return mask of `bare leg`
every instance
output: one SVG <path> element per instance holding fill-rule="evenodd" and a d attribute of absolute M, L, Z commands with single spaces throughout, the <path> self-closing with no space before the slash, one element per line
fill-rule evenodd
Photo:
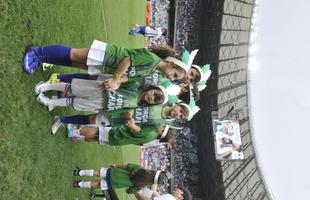
<path fill-rule="evenodd" d="M 81 63 L 86 64 L 88 53 L 89 52 L 90 48 L 72 48 L 70 54 L 70 59 L 73 63 L 77 62 L 75 63 Z"/>
<path fill-rule="evenodd" d="M 89 123 L 92 124 L 96 124 L 96 114 L 91 114 L 93 115 L 89 115 Z"/>
<path fill-rule="evenodd" d="M 91 183 L 91 188 L 99 188 L 100 186 L 100 181 L 98 180 L 92 180 Z"/>
<path fill-rule="evenodd" d="M 78 68 L 81 69 L 87 70 L 88 67 L 87 67 L 86 63 L 72 62 L 72 67 Z"/>
<path fill-rule="evenodd" d="M 80 129 L 80 135 L 85 137 L 85 141 L 90 142 L 98 141 L 99 137 L 99 129 L 96 127 L 84 127 Z"/>

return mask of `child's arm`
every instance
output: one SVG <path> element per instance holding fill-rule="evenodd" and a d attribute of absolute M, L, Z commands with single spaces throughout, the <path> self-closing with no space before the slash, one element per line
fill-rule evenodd
<path fill-rule="evenodd" d="M 125 165 L 119 165 L 113 164 L 115 165 L 110 165 L 111 168 L 121 168 L 125 169 L 129 167 L 128 166 L 127 164 Z"/>
<path fill-rule="evenodd" d="M 129 118 L 126 123 L 126 126 L 131 129 L 136 133 L 139 134 L 141 131 L 141 127 L 140 127 L 135 124 L 135 120 L 133 118 Z"/>
<path fill-rule="evenodd" d="M 105 89 L 109 91 L 112 91 L 117 89 L 120 87 L 121 83 L 127 82 L 128 81 L 128 77 L 123 75 L 129 67 L 131 64 L 131 62 L 130 57 L 127 57 L 120 63 L 115 72 L 113 76 L 113 78 L 108 79 L 105 83 Z"/>

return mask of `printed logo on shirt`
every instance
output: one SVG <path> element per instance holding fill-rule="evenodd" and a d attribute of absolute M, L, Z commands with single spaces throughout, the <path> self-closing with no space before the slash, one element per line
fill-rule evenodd
<path fill-rule="evenodd" d="M 123 95 L 119 94 L 114 91 L 110 91 L 112 92 L 108 92 L 107 99 L 107 106 L 108 110 L 112 110 L 121 109 L 123 106 Z"/>
<path fill-rule="evenodd" d="M 136 76 L 136 68 L 134 67 L 129 67 L 124 74 L 128 76 L 132 77 Z"/>
<path fill-rule="evenodd" d="M 136 107 L 135 112 L 134 114 L 136 123 L 144 123 L 148 122 L 149 114 L 149 107 L 145 107 L 141 108 L 137 108 Z"/>
<path fill-rule="evenodd" d="M 148 85 L 152 85 L 156 86 L 159 85 L 159 71 L 157 70 L 155 70 L 153 74 L 150 76 L 145 77 L 144 80 L 144 84 Z"/>

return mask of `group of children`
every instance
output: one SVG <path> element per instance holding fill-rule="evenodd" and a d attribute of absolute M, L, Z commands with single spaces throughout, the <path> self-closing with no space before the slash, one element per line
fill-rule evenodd
<path fill-rule="evenodd" d="M 98 142 L 99 144 L 114 145 L 126 145 L 130 144 L 141 145 L 156 140 L 169 141 L 172 137 L 175 121 L 189 121 L 200 110 L 195 102 L 199 99 L 199 91 L 204 89 L 211 72 L 209 65 L 200 66 L 192 65 L 195 56 L 199 50 L 195 50 L 190 53 L 185 51 L 180 58 L 173 49 L 167 46 L 154 46 L 147 48 L 130 49 L 95 40 L 89 48 L 72 48 L 60 45 L 38 46 L 27 46 L 23 59 L 23 68 L 25 72 L 31 74 L 45 64 L 59 65 L 87 70 L 87 73 L 54 75 L 46 82 L 40 82 L 34 87 L 38 102 L 48 107 L 49 112 L 56 107 L 71 107 L 78 111 L 87 111 L 92 113 L 87 115 L 61 116 L 55 116 L 52 126 L 52 133 L 56 134 L 61 125 L 68 124 L 67 136 L 72 141 Z M 172 176 L 168 171 L 157 171 L 144 169 L 134 163 L 126 165 L 115 165 L 98 170 L 82 170 L 78 168 L 74 170 L 74 176 L 95 176 L 100 177 L 100 181 L 78 181 L 73 183 L 74 187 L 87 188 L 95 188 L 99 187 L 103 190 L 118 188 L 127 188 L 127 193 L 136 193 L 137 200 L 145 198 L 137 193 L 143 187 L 166 182 Z M 69 94 L 61 98 L 45 96 L 46 91 L 60 91 Z M 172 199 L 183 199 L 188 193 L 186 189 L 180 190 L 176 189 Z M 82 125 L 79 129 L 71 124 Z"/>

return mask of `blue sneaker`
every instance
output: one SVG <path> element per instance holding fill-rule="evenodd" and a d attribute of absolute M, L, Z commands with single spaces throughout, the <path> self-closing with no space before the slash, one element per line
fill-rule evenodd
<path fill-rule="evenodd" d="M 23 64 L 22 62 L 23 68 L 23 69 L 26 73 L 31 74 L 39 68 L 42 64 L 42 63 L 35 53 L 34 48 L 33 46 L 27 46 L 23 58 Z"/>

